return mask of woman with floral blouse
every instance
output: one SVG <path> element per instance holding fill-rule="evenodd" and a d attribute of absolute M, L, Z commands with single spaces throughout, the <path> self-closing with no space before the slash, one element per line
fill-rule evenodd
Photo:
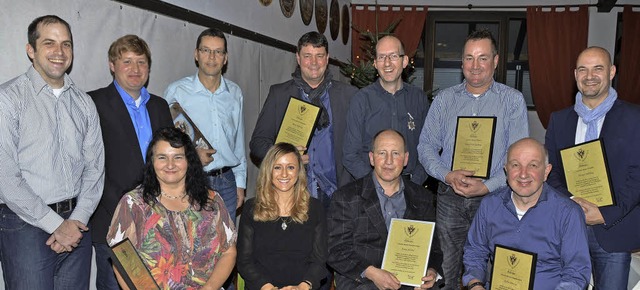
<path fill-rule="evenodd" d="M 106 240 L 112 246 L 125 238 L 129 238 L 159 286 L 163 289 L 220 289 L 234 267 L 236 255 L 236 238 L 234 225 L 219 195 L 206 187 L 205 176 L 198 156 L 194 146 L 187 135 L 174 128 L 164 128 L 156 132 L 149 146 L 142 185 L 123 196 L 116 209 Z M 119 279 L 120 286 L 127 288 L 123 280 Z"/>

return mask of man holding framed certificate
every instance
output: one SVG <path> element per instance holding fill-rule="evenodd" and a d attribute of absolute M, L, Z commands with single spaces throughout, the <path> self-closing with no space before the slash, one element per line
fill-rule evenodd
<path fill-rule="evenodd" d="M 579 91 L 576 96 L 575 105 L 552 114 L 546 133 L 545 143 L 550 155 L 550 161 L 555 168 L 549 176 L 549 184 L 566 194 L 576 196 L 572 199 L 583 208 L 588 228 L 590 250 L 594 268 L 595 289 L 626 289 L 630 270 L 631 252 L 640 248 L 640 232 L 637 227 L 640 222 L 640 159 L 637 151 L 640 146 L 640 107 L 619 99 L 616 90 L 611 87 L 611 80 L 615 77 L 616 69 L 611 62 L 611 57 L 608 51 L 600 47 L 590 47 L 581 52 L 578 58 L 574 74 Z M 581 160 L 584 176 L 591 175 L 588 181 L 600 181 L 589 183 L 572 183 L 572 163 L 562 157 L 562 153 L 573 150 Z M 612 195 L 613 205 L 597 205 L 598 200 L 588 201 L 589 197 L 578 192 L 591 188 L 600 188 L 601 190 L 590 190 L 604 200 Z M 589 160 L 601 159 L 605 156 L 606 164 Z M 598 170 L 605 164 L 608 170 Z M 611 188 L 604 182 L 609 181 Z M 597 147 L 589 149 L 592 144 Z"/>
<path fill-rule="evenodd" d="M 544 182 L 551 169 L 544 146 L 534 139 L 524 138 L 510 146 L 505 165 L 508 187 L 492 192 L 483 199 L 471 226 L 464 249 L 464 261 L 465 271 L 462 282 L 471 290 L 489 289 L 487 283 L 489 279 L 492 289 L 534 290 L 571 289 L 580 290 L 585 289 L 589 281 L 591 268 L 584 217 L 579 206 Z M 489 260 L 493 263 L 491 276 L 486 265 Z"/>
<path fill-rule="evenodd" d="M 494 74 L 499 58 L 496 47 L 496 41 L 488 30 L 481 30 L 470 33 L 464 47 L 462 61 L 462 69 L 465 79 L 461 84 L 443 90 L 436 96 L 427 115 L 418 146 L 419 159 L 429 175 L 439 180 L 436 230 L 440 238 L 444 257 L 443 266 L 446 283 L 445 290 L 460 289 L 460 279 L 462 272 L 462 251 L 470 224 L 483 196 L 506 185 L 503 167 L 507 148 L 514 142 L 529 135 L 526 104 L 520 92 L 503 84 L 494 81 Z"/>
<path fill-rule="evenodd" d="M 403 135 L 394 130 L 388 129 L 375 134 L 369 155 L 370 163 L 374 168 L 372 173 L 335 191 L 327 216 L 329 256 L 327 262 L 335 271 L 336 289 L 413 289 L 413 287 L 400 285 L 419 285 L 421 289 L 430 289 L 434 287 L 442 259 L 442 255 L 437 238 L 433 236 L 433 243 L 428 243 L 433 223 L 421 223 L 417 221 L 432 222 L 436 219 L 432 193 L 401 175 L 402 170 L 409 160 Z M 406 232 L 408 236 L 425 236 L 415 240 L 410 237 L 402 240 L 405 245 L 394 244 L 396 249 L 386 249 L 388 232 L 393 231 L 392 220 L 409 223 L 405 231 L 402 224 L 396 223 L 396 227 L 401 227 L 399 232 Z M 420 273 L 418 277 L 412 277 L 414 282 L 400 281 L 401 276 L 381 268 L 386 252 L 393 252 L 385 260 L 400 257 L 399 263 L 389 263 L 402 266 L 403 272 Z M 428 255 L 428 262 L 423 258 Z M 402 247 L 409 248 L 403 251 Z M 408 220 L 397 220 L 401 218 Z"/>

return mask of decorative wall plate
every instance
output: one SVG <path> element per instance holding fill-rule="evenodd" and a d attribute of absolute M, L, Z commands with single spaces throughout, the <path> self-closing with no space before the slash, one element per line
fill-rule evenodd
<path fill-rule="evenodd" d="M 315 1 L 313 0 L 300 0 L 300 11 L 302 20 L 304 24 L 308 26 L 310 24 L 313 14 L 314 6 L 313 2 Z"/>
<path fill-rule="evenodd" d="M 288 18 L 289 18 L 293 15 L 295 8 L 295 0 L 280 0 L 280 4 L 281 10 L 284 16 Z"/>
<path fill-rule="evenodd" d="M 330 33 L 332 40 L 336 40 L 338 36 L 340 28 L 340 7 L 338 1 L 339 0 L 332 0 L 330 5 L 329 22 Z"/>
<path fill-rule="evenodd" d="M 341 27 L 342 25 L 342 41 L 345 45 L 348 43 L 350 31 L 351 30 L 350 19 L 349 9 L 347 5 L 345 3 L 342 8 Z"/>
<path fill-rule="evenodd" d="M 315 0 L 315 17 L 316 21 L 317 31 L 322 34 L 325 32 L 327 24 L 328 13 L 327 0 Z"/>
<path fill-rule="evenodd" d="M 272 0 L 259 0 L 260 3 L 264 6 L 269 6 L 272 2 Z"/>

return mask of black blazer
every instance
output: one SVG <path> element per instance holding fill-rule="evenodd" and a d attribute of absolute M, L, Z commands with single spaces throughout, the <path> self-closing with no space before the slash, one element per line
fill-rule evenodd
<path fill-rule="evenodd" d="M 93 242 L 106 243 L 106 235 L 117 204 L 123 195 L 141 183 L 142 179 L 144 162 L 134 127 L 127 109 L 113 83 L 108 86 L 88 93 L 92 98 L 96 106 L 100 119 L 105 151 L 105 183 L 102 197 L 90 221 L 90 226 Z M 167 102 L 156 95 L 152 95 L 146 105 L 153 131 L 166 126 L 174 126 Z"/>
<path fill-rule="evenodd" d="M 640 145 L 640 107 L 618 99 L 606 115 L 601 131 L 600 136 L 604 144 L 616 206 L 601 207 L 600 210 L 607 224 L 591 226 L 596 238 L 603 249 L 610 252 L 629 252 L 640 249 L 640 232 L 638 224 L 640 224 L 640 158 L 638 158 L 638 149 Z M 547 182 L 552 186 L 569 196 L 559 150 L 575 145 L 575 139 L 578 117 L 572 106 L 557 112 L 552 113 L 545 138 L 545 145 L 549 153 L 549 160 L 553 167 Z"/>
<path fill-rule="evenodd" d="M 329 233 L 328 242 L 329 254 L 328 263 L 336 272 L 335 280 L 337 289 L 377 289 L 372 281 L 361 277 L 362 272 L 369 266 L 381 267 L 388 233 L 380 204 L 372 177 L 372 173 L 366 176 L 338 189 L 333 195 L 327 218 L 327 224 Z M 434 195 L 423 187 L 413 183 L 408 179 L 404 177 L 406 210 L 403 218 L 435 222 L 436 214 L 435 208 L 433 203 Z M 442 274 L 441 264 L 443 258 L 436 233 L 434 233 L 429 263 L 429 267 L 435 269 Z M 404 285 L 402 289 L 413 289 Z"/>
<path fill-rule="evenodd" d="M 290 97 L 292 96 L 300 99 L 300 92 L 293 80 L 271 86 L 266 100 L 262 108 L 250 141 L 250 154 L 257 166 L 265 156 L 268 150 L 274 143 L 279 129 Z M 344 134 L 346 126 L 346 117 L 351 97 L 357 92 L 357 88 L 332 79 L 332 84 L 329 90 L 329 98 L 332 115 L 334 150 L 334 156 L 336 163 L 336 169 L 338 186 L 346 184 L 353 180 L 351 176 L 343 167 L 343 146 Z"/>

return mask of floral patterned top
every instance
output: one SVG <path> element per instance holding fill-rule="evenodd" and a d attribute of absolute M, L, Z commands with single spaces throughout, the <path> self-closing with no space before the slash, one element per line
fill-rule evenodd
<path fill-rule="evenodd" d="M 213 271 L 214 266 L 223 252 L 235 245 L 237 236 L 234 225 L 219 194 L 213 191 L 209 191 L 214 201 L 213 211 L 202 210 L 198 211 L 192 206 L 181 212 L 168 210 L 158 201 L 152 206 L 144 202 L 140 186 L 122 197 L 115 211 L 106 239 L 111 246 L 126 238 L 129 238 L 161 289 L 197 289 L 206 283 Z"/>

